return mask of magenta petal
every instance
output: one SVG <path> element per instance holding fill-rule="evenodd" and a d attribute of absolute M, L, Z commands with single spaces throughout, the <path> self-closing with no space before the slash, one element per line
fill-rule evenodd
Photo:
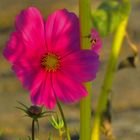
<path fill-rule="evenodd" d="M 77 17 L 74 13 L 71 13 L 64 9 L 65 10 L 59 10 L 50 15 L 47 20 L 45 28 L 46 32 L 46 38 L 47 46 L 49 51 L 54 52 L 57 54 L 61 55 L 65 55 L 65 54 L 79 49 L 80 47 L 80 38 L 79 25 L 79 21 Z"/>
<path fill-rule="evenodd" d="M 90 50 L 83 50 L 76 52 L 72 53 L 61 60 L 61 66 L 62 66 L 61 70 L 68 76 L 72 78 L 77 81 L 84 82 L 90 81 L 95 79 L 97 71 L 98 71 L 99 67 L 99 56 L 94 52 Z"/>
<path fill-rule="evenodd" d="M 56 72 L 54 77 L 53 75 L 53 85 L 55 92 L 55 93 L 59 100 L 60 100 L 65 103 L 70 103 L 78 101 L 83 97 L 87 95 L 87 92 L 84 86 L 80 83 L 73 80 L 68 77 L 62 72 L 57 72 L 57 74 Z"/>
<path fill-rule="evenodd" d="M 31 88 L 34 81 L 34 80 L 41 69 L 39 65 L 35 63 L 31 63 L 31 61 L 27 62 L 29 61 L 15 61 L 17 62 L 13 64 L 12 68 L 14 72 L 15 72 L 18 78 L 19 78 L 23 85 L 26 89 L 30 89 Z"/>
<path fill-rule="evenodd" d="M 44 29 L 44 22 L 42 17 L 39 11 L 34 7 L 31 7 L 27 9 L 22 11 L 16 18 L 16 30 L 21 38 L 22 38 L 23 41 L 25 46 L 29 47 L 27 48 L 33 51 L 34 50 L 36 50 L 40 52 L 46 50 L 44 32 L 45 32 Z"/>
<path fill-rule="evenodd" d="M 92 46 L 92 50 L 93 50 L 97 53 L 99 53 L 102 46 L 102 42 L 98 32 L 94 29 L 92 29 L 91 32 Z"/>
<path fill-rule="evenodd" d="M 7 60 L 8 59 L 11 63 L 16 63 L 16 61 L 26 61 L 25 63 L 27 62 L 28 63 L 32 61 L 34 64 L 34 62 L 39 63 L 40 63 L 41 55 L 38 50 L 35 50 L 29 47 L 30 46 L 25 46 L 23 42 L 23 40 L 19 35 L 17 32 L 13 32 L 10 37 L 9 41 L 7 42 L 6 46 L 3 51 L 3 54 Z"/>
<path fill-rule="evenodd" d="M 15 32 L 13 32 L 10 37 L 9 41 L 7 42 L 6 46 L 3 51 L 3 55 L 11 62 L 13 63 L 14 62 L 18 60 L 16 59 L 20 59 L 23 54 L 24 51 L 25 53 L 25 49 L 24 46 L 21 42 L 20 38 L 19 38 L 17 33 Z"/>
<path fill-rule="evenodd" d="M 42 72 L 41 72 L 38 76 L 34 82 L 31 92 L 31 99 L 34 104 L 39 105 L 45 105 L 47 108 L 52 109 L 55 107 L 56 101 L 54 94 L 54 93 L 51 82 L 51 75 L 50 73 L 46 73 L 46 71 Z"/>
<path fill-rule="evenodd" d="M 33 82 L 30 91 L 31 89 L 31 102 L 32 100 L 33 104 L 38 105 L 43 105 L 44 103 L 44 90 L 42 93 L 42 87 L 43 89 L 45 85 L 46 87 L 46 73 L 44 71 L 40 71 L 36 76 Z"/>

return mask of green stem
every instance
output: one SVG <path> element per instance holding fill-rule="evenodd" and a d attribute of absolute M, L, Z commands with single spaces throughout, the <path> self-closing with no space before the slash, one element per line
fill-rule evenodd
<path fill-rule="evenodd" d="M 58 100 L 56 98 L 58 108 L 59 108 L 60 113 L 63 120 L 66 133 L 67 137 L 67 140 L 71 140 L 70 134 L 68 129 L 66 121 L 64 115 L 62 108 Z"/>
<path fill-rule="evenodd" d="M 66 132 L 67 140 L 71 140 L 70 134 L 68 129 L 67 125 L 63 111 L 61 106 L 56 95 L 54 88 L 53 88 L 52 75 L 51 76 L 51 82 L 53 91 L 56 99 L 57 105 L 59 110 L 64 123 L 65 131 Z"/>
<path fill-rule="evenodd" d="M 93 128 L 92 133 L 92 140 L 99 140 L 100 138 L 100 127 L 102 114 L 106 108 L 107 101 L 109 93 L 110 90 L 112 86 L 112 82 L 114 77 L 116 67 L 119 55 L 122 44 L 125 34 L 127 24 L 128 20 L 128 18 L 127 18 L 123 20 L 120 24 L 115 34 L 114 40 L 112 46 L 111 54 L 110 56 L 108 65 L 107 70 L 104 81 L 103 80 L 103 84 L 101 92 L 98 103 L 97 108 L 95 115 Z"/>
<path fill-rule="evenodd" d="M 91 91 L 92 87 L 91 83 L 86 83 L 86 87 L 88 91 L 89 95 L 81 100 L 80 103 L 80 140 L 90 140 L 91 138 L 91 130 L 90 126 L 91 114 Z M 90 5 L 90 0 L 79 0 L 79 9 L 80 25 L 80 36 L 81 48 L 84 49 L 89 49 L 91 45 L 89 39 L 85 37 L 88 36 L 90 34 L 91 30 L 91 19 L 90 14 L 91 16 Z"/>
<path fill-rule="evenodd" d="M 36 120 L 32 119 L 32 140 L 35 140 L 35 121 Z"/>

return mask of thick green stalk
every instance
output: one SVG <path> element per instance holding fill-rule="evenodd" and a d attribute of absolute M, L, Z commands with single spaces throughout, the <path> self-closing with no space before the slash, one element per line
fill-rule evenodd
<path fill-rule="evenodd" d="M 108 65 L 107 70 L 104 81 L 103 80 L 103 85 L 99 99 L 96 112 L 95 115 L 93 128 L 92 133 L 92 140 L 99 140 L 100 138 L 100 131 L 101 117 L 103 112 L 105 111 L 108 97 L 109 93 L 110 90 L 112 86 L 112 82 L 114 77 L 115 72 L 118 59 L 120 52 L 120 51 L 125 34 L 127 24 L 128 20 L 128 18 L 127 18 L 123 20 L 118 27 L 118 28 L 115 34 L 112 46 L 111 54 L 110 56 Z"/>
<path fill-rule="evenodd" d="M 85 84 L 89 94 L 88 96 L 81 100 L 80 105 L 80 140 L 90 140 L 91 136 L 90 119 L 91 121 L 91 83 L 87 83 Z M 91 19 L 90 14 L 91 16 L 90 11 L 91 13 L 90 8 L 90 0 L 79 0 L 79 9 L 80 25 L 80 34 L 81 48 L 84 49 L 89 49 L 91 44 L 90 43 L 89 39 L 85 36 L 88 36 L 90 34 L 91 30 Z"/>

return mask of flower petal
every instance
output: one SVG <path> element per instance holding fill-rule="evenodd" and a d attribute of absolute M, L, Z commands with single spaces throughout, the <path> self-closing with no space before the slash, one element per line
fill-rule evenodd
<path fill-rule="evenodd" d="M 80 50 L 80 51 L 72 53 L 69 55 L 65 57 L 61 60 L 61 70 L 68 76 L 72 78 L 77 81 L 83 82 L 87 82 L 95 79 L 97 71 L 98 71 L 99 65 L 99 58 L 98 54 L 97 54 L 91 50 Z"/>
<path fill-rule="evenodd" d="M 34 82 L 31 92 L 31 98 L 32 102 L 36 105 L 45 105 L 47 108 L 52 109 L 55 107 L 56 101 L 54 94 L 54 92 L 52 88 L 51 78 L 51 74 L 50 73 L 46 73 L 46 71 L 43 72 L 39 74 L 39 75 Z"/>
<path fill-rule="evenodd" d="M 35 79 L 38 73 L 40 72 L 41 68 L 37 63 L 32 63 L 31 61 L 27 62 L 29 61 L 15 61 L 17 62 L 13 64 L 12 68 L 13 70 L 16 74 L 19 79 L 22 83 L 25 88 L 30 90 Z"/>
<path fill-rule="evenodd" d="M 92 46 L 92 50 L 99 54 L 100 50 L 102 46 L 102 42 L 98 32 L 94 29 L 92 29 L 91 32 L 91 36 Z"/>
<path fill-rule="evenodd" d="M 45 28 L 46 32 L 46 38 L 47 46 L 49 51 L 54 52 L 59 55 L 65 55 L 65 53 L 68 53 L 79 49 L 80 47 L 80 38 L 79 25 L 79 21 L 77 17 L 74 13 L 70 13 L 66 10 L 65 9 L 63 10 L 59 10 L 50 15 L 47 20 Z"/>
<path fill-rule="evenodd" d="M 84 86 L 80 83 L 73 80 L 66 76 L 63 72 L 59 71 L 58 72 L 57 71 L 53 77 L 53 85 L 55 92 L 55 93 L 59 100 L 60 100 L 65 103 L 72 103 L 78 101 L 83 97 L 87 95 L 87 92 Z"/>
<path fill-rule="evenodd" d="M 23 40 L 20 35 L 16 32 L 13 32 L 10 37 L 9 41 L 7 42 L 6 46 L 3 51 L 3 54 L 7 60 L 8 59 L 11 63 L 16 63 L 16 61 L 26 61 L 25 63 L 27 62 L 28 63 L 30 62 L 31 64 L 31 60 L 33 62 L 40 63 L 40 60 L 42 56 L 41 55 L 39 52 L 39 50 L 35 50 L 29 47 L 24 45 Z"/>
<path fill-rule="evenodd" d="M 7 42 L 6 46 L 3 51 L 3 54 L 7 60 L 8 59 L 10 62 L 14 63 L 17 59 L 18 60 L 22 57 L 24 52 L 25 52 L 25 48 L 23 44 L 21 42 L 21 40 L 20 40 L 18 35 L 17 32 L 13 32 L 10 37 L 9 41 Z"/>
<path fill-rule="evenodd" d="M 45 43 L 44 22 L 40 12 L 34 7 L 30 7 L 27 9 L 22 11 L 16 18 L 16 30 L 17 32 L 23 40 L 24 45 L 30 49 L 30 51 L 36 50 L 40 52 L 45 51 L 43 50 L 47 50 L 46 49 Z"/>

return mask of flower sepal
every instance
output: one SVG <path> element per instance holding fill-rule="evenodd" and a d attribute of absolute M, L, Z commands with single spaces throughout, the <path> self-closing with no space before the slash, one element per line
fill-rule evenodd
<path fill-rule="evenodd" d="M 58 116 L 58 114 L 55 118 L 52 114 L 50 122 L 55 129 L 62 129 L 64 127 L 64 123 L 63 119 L 59 118 Z"/>
<path fill-rule="evenodd" d="M 39 120 L 37 119 L 42 118 L 48 116 L 49 116 L 53 113 L 55 112 L 53 111 L 44 111 L 43 106 L 32 105 L 29 107 L 22 103 L 18 101 L 18 103 L 22 106 L 20 107 L 15 107 L 18 109 L 24 112 L 25 114 L 25 116 L 32 118 L 34 120 Z"/>

